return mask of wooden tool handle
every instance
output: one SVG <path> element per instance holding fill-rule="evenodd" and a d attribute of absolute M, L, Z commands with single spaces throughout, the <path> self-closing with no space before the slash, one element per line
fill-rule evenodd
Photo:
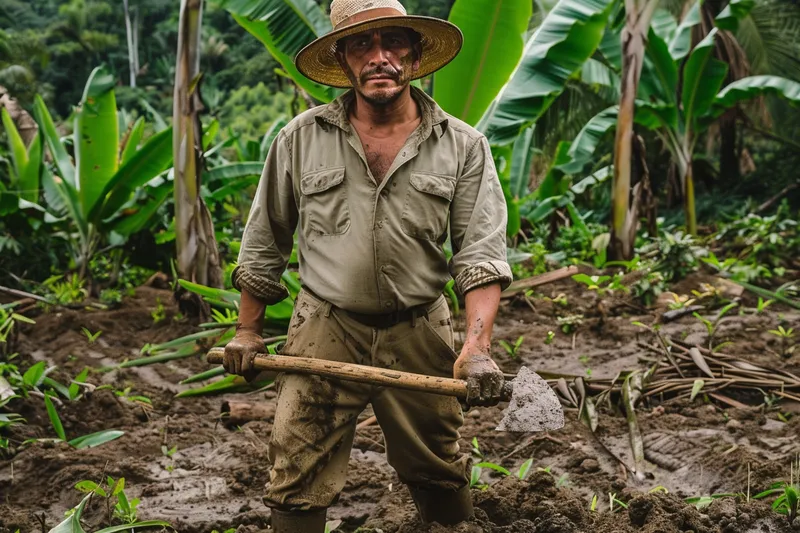
<path fill-rule="evenodd" d="M 462 380 L 430 376 L 360 365 L 302 357 L 272 355 L 256 356 L 254 367 L 261 370 L 307 374 L 356 382 L 422 392 L 453 396 L 463 400 L 467 398 L 467 383 Z M 224 348 L 212 348 L 207 355 L 207 362 L 214 364 L 221 364 L 223 360 Z M 506 383 L 506 389 L 503 395 L 505 400 L 510 396 L 510 383 Z"/>

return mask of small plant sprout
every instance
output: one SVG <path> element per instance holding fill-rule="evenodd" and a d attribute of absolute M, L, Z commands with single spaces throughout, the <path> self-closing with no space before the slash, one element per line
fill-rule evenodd
<path fill-rule="evenodd" d="M 624 502 L 618 499 L 616 493 L 609 493 L 609 511 L 612 513 L 621 508 L 627 509 L 628 505 Z"/>
<path fill-rule="evenodd" d="M 84 327 L 80 328 L 84 334 L 87 338 L 89 344 L 93 344 L 99 337 L 102 333 L 102 331 L 97 331 L 95 334 L 91 333 L 91 331 Z"/>
<path fill-rule="evenodd" d="M 178 446 L 176 445 L 169 449 L 165 444 L 161 446 L 162 455 L 170 460 L 170 464 L 165 467 L 168 472 L 172 472 L 175 468 L 174 463 L 174 454 L 177 452 Z"/>
<path fill-rule="evenodd" d="M 166 310 L 160 298 L 156 298 L 156 307 L 151 311 L 151 315 L 154 324 L 158 324 L 166 318 Z"/>
<path fill-rule="evenodd" d="M 707 319 L 695 311 L 692 315 L 699 320 L 706 328 L 708 336 L 708 347 L 712 352 L 716 349 L 713 344 L 714 338 L 718 331 L 719 326 L 726 314 L 739 305 L 736 303 L 731 303 L 721 308 L 716 317 L 712 320 Z"/>
<path fill-rule="evenodd" d="M 790 463 L 790 472 L 789 481 L 779 482 L 774 484 L 767 490 L 753 496 L 753 499 L 761 499 L 773 495 L 778 495 L 772 505 L 773 510 L 779 514 L 786 515 L 790 525 L 793 523 L 798 516 L 798 512 L 800 505 L 800 454 Z"/>
<path fill-rule="evenodd" d="M 524 480 L 527 476 L 533 464 L 533 460 L 534 459 L 530 458 L 523 463 L 520 467 L 517 473 L 517 477 L 521 480 Z"/>
<path fill-rule="evenodd" d="M 477 437 L 473 437 L 472 442 L 471 440 L 472 450 L 472 454 L 477 457 L 482 459 L 484 457 L 482 452 L 481 451 L 479 443 Z"/>
<path fill-rule="evenodd" d="M 769 333 L 779 338 L 781 342 L 781 356 L 785 358 L 791 357 L 794 351 L 795 347 L 794 343 L 792 342 L 794 337 L 794 329 L 792 328 L 785 329 L 782 325 L 778 325 L 777 329 L 769 330 Z"/>
<path fill-rule="evenodd" d="M 596 512 L 598 504 L 598 498 L 597 494 L 594 494 L 591 501 L 590 510 L 592 512 Z"/>
<path fill-rule="evenodd" d="M 758 297 L 758 302 L 756 308 L 756 314 L 760 314 L 764 312 L 768 306 L 772 304 L 774 301 L 769 299 L 765 301 L 762 297 Z"/>
<path fill-rule="evenodd" d="M 335 531 L 340 527 L 343 522 L 342 520 L 335 520 L 331 521 L 327 521 L 325 528 L 325 533 L 331 533 Z"/>
<path fill-rule="evenodd" d="M 668 303 L 668 309 L 673 310 L 683 309 L 692 305 L 696 300 L 688 297 L 687 295 L 679 295 L 672 293 L 672 301 Z"/>
<path fill-rule="evenodd" d="M 499 344 L 502 346 L 509 356 L 513 359 L 517 357 L 519 349 L 524 340 L 524 336 L 519 336 L 513 346 L 504 340 L 499 340 Z"/>
<path fill-rule="evenodd" d="M 551 345 L 553 342 L 555 338 L 555 333 L 552 331 L 548 331 L 544 341 L 545 346 L 546 345 Z"/>
<path fill-rule="evenodd" d="M 557 321 L 563 333 L 568 334 L 572 334 L 575 330 L 578 325 L 582 324 L 584 316 L 581 314 L 576 314 L 574 315 L 569 315 L 562 317 L 557 317 Z"/>

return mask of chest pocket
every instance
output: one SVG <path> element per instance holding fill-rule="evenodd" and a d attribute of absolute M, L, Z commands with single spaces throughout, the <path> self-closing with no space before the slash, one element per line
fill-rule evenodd
<path fill-rule="evenodd" d="M 350 227 L 350 214 L 344 181 L 345 175 L 345 167 L 312 172 L 302 176 L 301 181 L 301 200 L 300 207 L 303 231 L 307 233 L 315 233 L 319 235 L 340 235 L 346 233 Z"/>
<path fill-rule="evenodd" d="M 454 195 L 456 180 L 450 177 L 438 175 L 421 173 L 412 173 L 402 216 L 401 227 L 407 235 L 417 238 L 436 241 L 446 234 L 450 205 Z"/>

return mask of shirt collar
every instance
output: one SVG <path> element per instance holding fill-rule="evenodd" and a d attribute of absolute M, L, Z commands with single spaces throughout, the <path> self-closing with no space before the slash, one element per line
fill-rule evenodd
<path fill-rule="evenodd" d="M 420 130 L 421 141 L 427 139 L 435 128 L 439 138 L 443 136 L 447 128 L 449 120 L 446 114 L 434 100 L 419 88 L 411 86 L 411 95 L 418 104 L 422 115 Z M 316 117 L 318 124 L 328 123 L 337 127 L 346 132 L 350 132 L 350 123 L 348 119 L 348 111 L 354 99 L 354 90 L 349 90 L 335 99 L 322 110 Z"/>

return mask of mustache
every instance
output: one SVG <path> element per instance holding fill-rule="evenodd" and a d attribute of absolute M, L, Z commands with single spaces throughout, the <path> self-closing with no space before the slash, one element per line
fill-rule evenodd
<path fill-rule="evenodd" d="M 363 71 L 360 77 L 362 83 L 365 83 L 369 78 L 380 75 L 389 77 L 398 82 L 400 77 L 401 71 L 389 65 L 386 66 L 378 66 L 369 70 Z"/>

